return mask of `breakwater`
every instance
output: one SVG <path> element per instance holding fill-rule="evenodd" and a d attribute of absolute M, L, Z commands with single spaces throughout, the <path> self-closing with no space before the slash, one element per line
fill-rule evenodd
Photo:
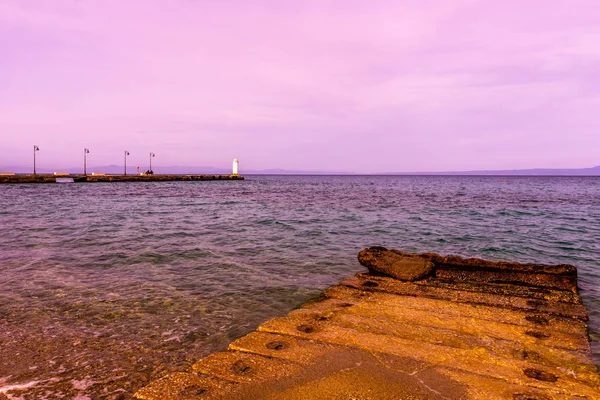
<path fill-rule="evenodd" d="M 214 175 L 192 174 L 183 175 L 167 174 L 143 175 L 62 175 L 40 174 L 34 175 L 0 175 L 0 184 L 16 184 L 53 183 L 57 183 L 57 180 L 72 180 L 77 183 L 82 182 L 146 182 L 159 181 L 163 182 L 170 181 L 201 181 L 224 180 L 244 180 L 244 177 L 239 175 Z"/>
<path fill-rule="evenodd" d="M 599 398 L 600 376 L 592 360 L 587 328 L 587 313 L 577 292 L 577 269 L 569 265 L 545 265 L 496 262 L 433 254 L 413 254 L 373 247 L 359 253 L 359 262 L 369 269 L 369 273 L 360 273 L 325 291 L 321 297 L 282 317 L 275 318 L 263 324 L 254 332 L 231 343 L 227 351 L 215 353 L 193 364 L 192 371 L 170 374 L 136 393 L 136 397 L 143 400 L 224 399 L 378 399 L 418 398 L 439 399 L 458 398 L 487 400 L 502 399 Z"/>

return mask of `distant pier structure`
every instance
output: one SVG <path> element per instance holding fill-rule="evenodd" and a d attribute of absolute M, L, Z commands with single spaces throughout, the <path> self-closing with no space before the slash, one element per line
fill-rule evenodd
<path fill-rule="evenodd" d="M 136 166 L 136 174 L 132 176 L 127 174 L 127 158 L 131 153 L 125 149 L 124 156 L 123 174 L 109 174 L 101 172 L 95 172 L 90 175 L 87 174 L 87 156 L 90 152 L 89 148 L 84 148 L 84 152 L 83 175 L 77 174 L 72 175 L 68 172 L 61 172 L 38 174 L 36 166 L 36 152 L 41 149 L 35 144 L 33 147 L 33 175 L 29 174 L 19 174 L 12 172 L 0 172 L 0 184 L 31 183 L 48 183 L 103 182 L 138 182 L 161 181 L 201 181 L 224 180 L 244 180 L 243 176 L 239 175 L 239 163 L 238 159 L 233 159 L 233 167 L 232 174 L 228 175 L 186 174 L 154 174 L 152 167 L 152 160 L 155 156 L 154 152 L 149 152 L 149 170 L 145 173 L 140 173 L 140 167 Z"/>
<path fill-rule="evenodd" d="M 0 184 L 31 183 L 67 183 L 66 178 L 70 178 L 67 182 L 133 182 L 178 181 L 203 181 L 226 180 L 244 180 L 244 177 L 240 175 L 205 175 L 199 174 L 177 175 L 173 174 L 139 175 L 114 175 L 96 172 L 91 175 L 72 175 L 66 172 L 62 173 L 42 174 L 31 175 L 8 173 L 0 173 Z"/>

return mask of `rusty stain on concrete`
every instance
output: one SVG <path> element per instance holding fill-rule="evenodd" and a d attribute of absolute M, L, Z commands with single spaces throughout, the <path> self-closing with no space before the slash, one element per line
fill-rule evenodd
<path fill-rule="evenodd" d="M 137 392 L 136 397 L 143 400 L 208 399 L 477 399 L 600 399 L 600 377 L 591 357 L 587 327 L 587 313 L 577 293 L 577 270 L 569 265 L 547 266 L 446 257 L 428 253 L 417 255 L 376 247 L 359 252 L 359 261 L 370 269 L 369 273 L 360 273 L 325 291 L 319 299 L 309 302 L 285 316 L 267 321 L 254 332 L 231 343 L 227 351 L 213 354 L 197 362 L 190 371 L 168 375 Z"/>

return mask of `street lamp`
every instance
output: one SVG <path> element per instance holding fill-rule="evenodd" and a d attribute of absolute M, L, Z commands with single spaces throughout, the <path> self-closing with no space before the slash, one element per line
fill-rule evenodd
<path fill-rule="evenodd" d="M 126 177 L 127 173 L 127 156 L 131 154 L 126 150 L 125 149 L 124 156 L 124 174 Z"/>
<path fill-rule="evenodd" d="M 40 150 L 38 146 L 36 145 L 34 145 L 33 148 L 33 157 L 34 161 L 33 170 L 33 174 L 36 175 L 36 152 Z"/>
<path fill-rule="evenodd" d="M 87 158 L 87 154 L 89 154 L 89 149 L 85 148 L 84 149 L 84 176 L 88 175 L 87 174 L 86 170 Z"/>
<path fill-rule="evenodd" d="M 151 152 L 149 154 L 150 158 L 149 156 L 150 164 L 150 168 L 149 170 L 150 174 L 153 174 L 152 167 L 152 158 L 155 157 L 155 153 Z"/>

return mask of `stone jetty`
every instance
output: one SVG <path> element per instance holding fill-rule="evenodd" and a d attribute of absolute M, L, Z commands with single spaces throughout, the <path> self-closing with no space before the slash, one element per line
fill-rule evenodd
<path fill-rule="evenodd" d="M 144 175 L 109 175 L 105 174 L 99 175 L 66 175 L 39 174 L 35 175 L 0 175 L 0 184 L 33 183 L 56 183 L 58 179 L 72 178 L 74 182 L 140 182 L 163 181 L 200 181 L 223 180 L 244 180 L 244 177 L 240 175 L 206 175 L 194 174 L 184 175 L 166 174 Z"/>
<path fill-rule="evenodd" d="M 489 261 L 431 254 L 414 254 L 374 247 L 359 252 L 359 261 L 370 271 L 355 275 L 326 290 L 321 296 L 284 316 L 267 321 L 255 331 L 231 343 L 228 349 L 199 360 L 189 371 L 168 375 L 137 392 L 136 398 L 145 400 L 206 399 L 374 399 L 482 399 L 544 400 L 555 399 L 600 399 L 600 379 L 597 368 L 592 361 L 588 338 L 587 313 L 577 292 L 577 270 L 571 265 L 539 265 Z"/>

